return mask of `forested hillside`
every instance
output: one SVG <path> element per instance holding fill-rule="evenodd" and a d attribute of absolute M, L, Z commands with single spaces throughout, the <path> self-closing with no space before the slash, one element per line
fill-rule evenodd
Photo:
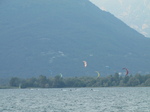
<path fill-rule="evenodd" d="M 107 76 L 110 74 L 120 73 L 124 74 L 124 70 L 121 69 L 125 67 L 129 69 L 129 74 L 139 73 L 144 74 L 149 72 L 150 68 L 150 44 L 149 46 L 150 40 L 129 27 L 124 23 L 109 13 L 101 10 L 97 7 L 87 0 L 19 0 L 2 0 L 0 3 L 0 70 L 0 77 L 29 77 L 42 75 L 49 76 L 55 76 L 61 73 L 64 77 L 75 76 L 94 76 L 96 75 L 95 71 L 99 71 L 102 76 Z M 87 62 L 88 66 L 84 68 L 83 61 Z"/>

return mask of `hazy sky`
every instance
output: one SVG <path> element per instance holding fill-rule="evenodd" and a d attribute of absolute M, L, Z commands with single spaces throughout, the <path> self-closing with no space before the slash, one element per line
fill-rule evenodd
<path fill-rule="evenodd" d="M 89 0 L 96 5 L 101 9 L 107 11 L 111 13 L 123 21 L 131 27 L 133 28 L 144 35 L 148 37 L 150 37 L 150 6 L 150 0 Z"/>

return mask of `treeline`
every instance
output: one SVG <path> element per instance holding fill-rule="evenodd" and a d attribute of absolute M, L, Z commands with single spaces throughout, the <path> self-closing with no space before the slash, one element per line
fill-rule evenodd
<path fill-rule="evenodd" d="M 12 77 L 9 82 L 10 86 L 12 87 L 29 88 L 31 87 L 36 88 L 55 88 L 72 87 L 127 87 L 144 86 L 150 86 L 150 74 L 148 75 L 143 75 L 137 74 L 133 76 L 132 75 L 128 76 L 118 76 L 120 75 L 116 73 L 115 75 L 111 75 L 106 77 L 101 77 L 97 78 L 93 77 L 76 77 L 64 78 L 60 75 L 54 76 L 56 77 L 51 77 L 47 78 L 46 76 L 40 75 L 38 78 L 34 77 L 26 79 L 22 79 L 17 77 Z"/>

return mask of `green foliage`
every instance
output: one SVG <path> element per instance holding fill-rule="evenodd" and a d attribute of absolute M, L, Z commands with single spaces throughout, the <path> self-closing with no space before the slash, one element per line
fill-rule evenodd
<path fill-rule="evenodd" d="M 150 78 L 145 81 L 145 86 L 150 86 Z"/>
<path fill-rule="evenodd" d="M 10 85 L 11 86 L 18 87 L 21 82 L 21 80 L 20 79 L 16 77 L 12 77 L 9 83 Z"/>
<path fill-rule="evenodd" d="M 98 8 L 88 0 L 19 0 L 16 1 L 12 0 L 1 0 L 0 2 L 0 76 L 8 78 L 9 76 L 13 77 L 13 75 L 21 77 L 30 77 L 32 76 L 37 77 L 37 73 L 39 74 L 43 74 L 47 76 L 51 74 L 51 76 L 60 72 L 68 76 L 81 76 L 84 72 L 82 65 L 83 59 L 88 61 L 89 65 L 87 73 L 93 75 L 95 70 L 100 70 L 101 76 L 107 72 L 109 73 L 115 68 L 119 68 L 128 65 L 128 68 L 134 71 L 138 70 L 143 71 L 149 71 L 150 59 L 149 61 L 150 53 L 150 39 L 145 37 L 128 26 L 114 16 L 108 12 L 103 11 Z M 33 85 L 29 78 L 25 85 L 29 86 L 34 85 L 34 87 L 47 87 L 58 86 L 56 82 L 52 84 L 54 82 L 45 82 L 41 86 L 40 82 L 33 80 Z M 92 80 L 91 79 L 92 83 L 87 82 L 86 86 L 104 86 L 108 82 L 96 82 L 96 80 Z M 113 82 L 111 84 L 109 79 L 108 86 L 112 85 L 117 86 L 119 82 L 116 82 L 117 79 L 113 78 Z M 105 64 L 109 65 L 113 68 L 104 68 Z M 15 1 L 17 4 L 14 8 Z M 79 86 L 83 85 L 75 83 Z M 8 1 L 3 3 L 1 1 Z"/>
<path fill-rule="evenodd" d="M 135 76 L 129 75 L 131 76 L 118 76 L 120 75 L 116 73 L 116 74 L 105 77 L 98 77 L 100 78 L 92 77 L 76 77 L 64 78 L 59 75 L 57 75 L 54 77 L 47 78 L 46 76 L 41 75 L 37 78 L 31 77 L 33 78 L 25 79 L 21 79 L 16 77 L 12 77 L 9 82 L 10 86 L 13 87 L 18 87 L 20 86 L 22 88 L 32 87 L 49 88 L 55 88 L 72 87 L 121 87 L 127 87 L 144 86 L 150 86 L 150 74 L 146 75 L 144 75 L 136 74 Z"/>

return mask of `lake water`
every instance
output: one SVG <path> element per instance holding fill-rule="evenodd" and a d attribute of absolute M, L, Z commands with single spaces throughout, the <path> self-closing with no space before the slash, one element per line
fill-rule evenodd
<path fill-rule="evenodd" d="M 150 87 L 134 87 L 136 88 L 128 87 L 119 87 L 115 88 L 73 88 L 51 89 L 0 89 L 0 112 L 150 112 Z"/>

